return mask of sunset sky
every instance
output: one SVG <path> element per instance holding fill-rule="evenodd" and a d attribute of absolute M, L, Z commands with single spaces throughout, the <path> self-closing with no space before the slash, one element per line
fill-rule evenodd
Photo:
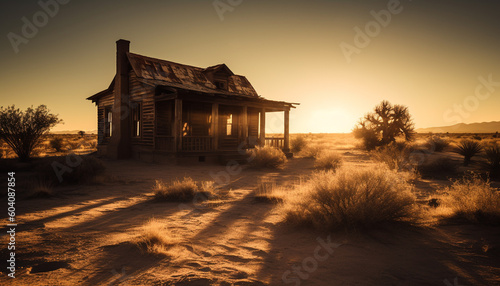
<path fill-rule="evenodd" d="M 97 130 L 95 106 L 84 98 L 107 88 L 115 73 L 115 41 L 119 39 L 131 40 L 131 52 L 201 67 L 224 63 L 235 73 L 246 76 L 260 95 L 269 99 L 302 103 L 291 114 L 291 132 L 350 132 L 357 120 L 382 100 L 409 106 L 417 127 L 425 127 L 500 120 L 500 22 L 498 1 L 320 1 L 223 0 L 211 1 L 103 1 L 61 0 L 57 11 L 44 20 L 44 10 L 37 1 L 1 0 L 0 51 L 0 106 L 14 105 L 23 108 L 46 104 L 52 112 L 59 114 L 66 124 L 57 126 L 54 130 Z M 31 23 L 38 20 L 39 30 L 23 36 L 23 16 Z M 347 58 L 345 47 L 355 51 Z M 54 0 L 41 0 L 40 3 L 59 3 Z M 380 23 L 374 22 L 378 16 Z"/>

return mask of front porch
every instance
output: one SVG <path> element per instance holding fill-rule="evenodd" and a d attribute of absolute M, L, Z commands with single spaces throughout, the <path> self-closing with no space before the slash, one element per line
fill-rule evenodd
<path fill-rule="evenodd" d="M 264 145 L 276 147 L 282 149 L 285 153 L 289 153 L 289 108 L 263 107 L 253 104 L 235 104 L 215 102 L 204 102 L 176 98 L 155 102 L 154 150 L 159 151 L 177 153 L 220 153 L 226 151 L 239 151 Z M 270 112 L 283 112 L 283 130 L 271 130 L 275 133 L 284 134 L 279 137 L 266 137 L 266 115 Z"/>

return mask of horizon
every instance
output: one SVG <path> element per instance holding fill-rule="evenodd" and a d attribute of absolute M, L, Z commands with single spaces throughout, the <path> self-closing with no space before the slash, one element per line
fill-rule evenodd
<path fill-rule="evenodd" d="M 115 41 L 121 38 L 131 40 L 131 52 L 147 56 L 200 67 L 224 63 L 236 74 L 245 76 L 261 96 L 268 99 L 302 103 L 290 115 L 290 132 L 295 133 L 349 133 L 359 119 L 383 100 L 408 106 L 417 129 L 465 123 L 499 121 L 497 109 L 500 104 L 497 88 L 500 84 L 500 56 L 497 52 L 500 47 L 500 20 L 496 15 L 498 3 L 491 1 L 473 3 L 442 1 L 435 3 L 422 3 L 403 1 L 360 1 L 355 3 L 339 1 L 287 2 L 242 1 L 233 6 L 216 6 L 217 1 L 195 1 L 188 3 L 177 1 L 152 1 L 145 5 L 128 1 L 105 3 L 90 1 L 84 3 L 68 1 L 57 8 L 29 39 L 23 33 L 24 25 L 45 10 L 35 1 L 19 2 L 10 1 L 2 3 L 2 32 L 5 36 L 0 43 L 0 58 L 4 67 L 0 73 L 1 106 L 16 105 L 22 109 L 43 104 L 65 121 L 52 131 L 97 129 L 96 106 L 85 98 L 107 88 L 115 73 Z M 271 122 L 282 120 L 282 116 L 269 114 L 268 129 L 272 130 Z"/>

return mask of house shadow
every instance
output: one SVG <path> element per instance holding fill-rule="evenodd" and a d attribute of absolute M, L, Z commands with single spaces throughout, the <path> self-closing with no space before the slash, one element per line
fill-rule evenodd
<path fill-rule="evenodd" d="M 461 285 L 494 285 L 499 274 L 483 275 L 492 269 L 499 269 L 500 259 L 483 253 L 479 248 L 470 247 L 484 236 L 474 227 L 466 231 L 471 235 L 465 238 L 451 237 L 464 226 L 443 230 L 402 225 L 387 225 L 383 227 L 359 232 L 321 232 L 282 224 L 274 229 L 268 253 L 264 256 L 260 271 L 256 274 L 256 278 L 272 285 L 294 284 L 299 285 L 454 285 L 456 280 Z M 328 236 L 335 243 L 341 244 L 329 255 L 319 240 L 328 241 Z M 316 249 L 320 249 L 319 254 L 327 257 L 316 256 Z M 491 230 L 487 230 L 493 238 Z"/>

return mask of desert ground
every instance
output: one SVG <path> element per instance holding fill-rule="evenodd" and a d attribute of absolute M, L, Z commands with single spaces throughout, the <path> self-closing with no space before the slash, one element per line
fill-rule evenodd
<path fill-rule="evenodd" d="M 279 169 L 255 168 L 249 165 L 185 164 L 143 162 L 134 160 L 116 161 L 99 158 L 106 169 L 82 183 L 32 186 L 33 171 L 25 165 L 2 159 L 4 177 L 9 168 L 15 168 L 17 184 L 16 218 L 19 224 L 16 230 L 16 279 L 7 278 L 5 261 L 0 279 L 0 285 L 446 285 L 500 285 L 500 228 L 493 224 L 474 223 L 458 219 L 445 219 L 446 210 L 435 211 L 427 204 L 439 191 L 453 183 L 448 178 L 457 178 L 465 169 L 480 169 L 481 159 L 474 159 L 468 167 L 461 166 L 461 157 L 449 148 L 442 152 L 424 153 L 429 158 L 447 157 L 458 166 L 452 173 L 418 175 L 411 179 L 419 204 L 432 214 L 413 224 L 385 224 L 373 228 L 330 231 L 292 225 L 284 220 L 284 212 L 281 203 L 263 199 L 259 196 L 263 185 L 269 184 L 285 192 L 301 186 L 315 171 L 315 153 L 327 149 L 340 154 L 344 165 L 356 169 L 379 164 L 372 154 L 360 148 L 351 134 L 304 134 L 308 145 Z M 155 200 L 153 188 L 156 180 L 168 182 L 190 176 L 196 182 L 215 181 L 217 196 L 207 200 L 172 202 Z M 148 252 L 137 245 L 137 238 L 149 228 L 159 227 L 166 242 L 160 250 Z M 8 257 L 6 227 L 2 231 L 1 258 Z M 471 134 L 461 134 L 450 139 L 455 143 L 459 138 L 479 136 Z M 60 156 L 64 154 L 51 150 L 46 156 Z M 496 188 L 500 186 L 498 179 L 492 178 L 491 185 Z M 79 149 L 83 154 L 86 148 L 95 148 L 95 143 Z M 481 140 L 499 140 L 485 134 Z M 417 139 L 424 145 L 426 134 Z"/>

